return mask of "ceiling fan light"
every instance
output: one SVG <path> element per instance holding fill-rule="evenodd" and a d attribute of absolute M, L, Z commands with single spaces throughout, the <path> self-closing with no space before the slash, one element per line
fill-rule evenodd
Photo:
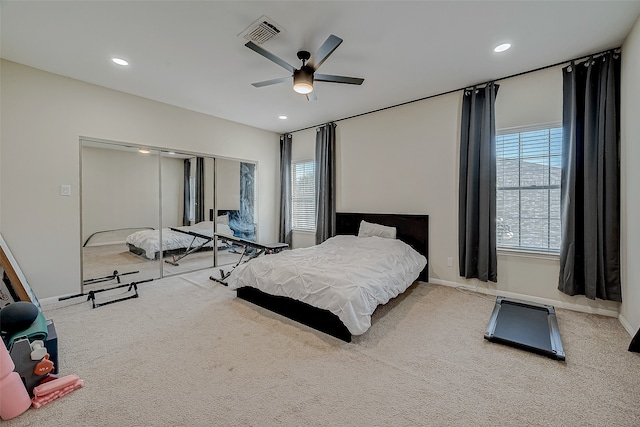
<path fill-rule="evenodd" d="M 294 84 L 294 91 L 301 94 L 307 94 L 312 92 L 313 90 L 313 86 L 307 83 L 303 82 L 302 83 L 298 83 Z"/>
<path fill-rule="evenodd" d="M 301 70 L 297 70 L 294 74 L 294 83 L 293 88 L 295 92 L 302 94 L 307 94 L 313 92 L 313 73 L 308 73 L 303 69 Z"/>

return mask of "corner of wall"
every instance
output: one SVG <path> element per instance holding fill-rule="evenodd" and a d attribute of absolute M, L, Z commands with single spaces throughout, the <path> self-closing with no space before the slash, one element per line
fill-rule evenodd
<path fill-rule="evenodd" d="M 623 301 L 621 307 L 619 319 L 622 324 L 632 336 L 640 326 L 640 313 L 637 308 L 640 304 L 640 266 L 636 261 L 640 256 L 640 225 L 636 220 L 640 215 L 640 195 L 631 186 L 640 179 L 640 171 L 636 166 L 640 159 L 640 147 L 635 143 L 640 132 L 640 125 L 636 119 L 640 111 L 640 99 L 636 96 L 640 91 L 640 33 L 640 16 L 622 46 L 621 89 L 621 124 L 621 200 L 621 272 Z"/>

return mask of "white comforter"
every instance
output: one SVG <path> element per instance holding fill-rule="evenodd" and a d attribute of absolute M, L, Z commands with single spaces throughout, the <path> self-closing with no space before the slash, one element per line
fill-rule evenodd
<path fill-rule="evenodd" d="M 415 280 L 426 265 L 427 259 L 401 240 L 376 237 L 336 236 L 317 246 L 286 251 L 257 258 L 236 268 L 227 280 L 231 289 L 249 286 L 272 295 L 285 296 L 331 312 L 338 316 L 353 335 L 361 335 L 371 326 L 371 316 L 378 305 L 384 304 L 406 290 Z"/>
<path fill-rule="evenodd" d="M 145 251 L 145 257 L 151 260 L 155 259 L 156 253 L 160 251 L 159 236 L 159 230 L 142 230 L 127 236 L 126 243 L 130 244 Z M 188 248 L 195 236 L 171 230 L 170 228 L 162 228 L 162 237 L 163 243 L 162 247 L 163 251 Z M 182 226 L 174 228 L 186 231 L 190 231 L 210 237 L 213 237 L 213 221 L 204 221 L 191 226 Z M 233 231 L 225 224 L 216 224 L 216 232 L 233 235 Z M 206 240 L 202 238 L 196 238 L 191 247 L 196 247 L 203 244 Z M 213 240 L 203 246 L 206 247 L 213 247 Z"/>

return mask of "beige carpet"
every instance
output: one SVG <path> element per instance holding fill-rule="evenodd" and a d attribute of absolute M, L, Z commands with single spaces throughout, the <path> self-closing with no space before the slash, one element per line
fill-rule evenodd
<path fill-rule="evenodd" d="M 564 363 L 482 339 L 494 302 L 462 293 L 452 288 L 428 284 L 415 284 L 408 292 L 376 311 L 372 328 L 350 345 L 240 300 L 229 289 L 208 279 L 213 269 L 140 285 L 140 298 L 92 309 L 89 302 L 77 301 L 62 307 L 45 309 L 46 317 L 54 320 L 60 340 L 61 374 L 79 374 L 86 386 L 39 409 L 32 409 L 3 425 L 10 426 L 533 426 L 640 426 L 640 355 L 626 351 L 631 338 L 616 319 L 561 310 L 556 311 L 567 359 Z"/>

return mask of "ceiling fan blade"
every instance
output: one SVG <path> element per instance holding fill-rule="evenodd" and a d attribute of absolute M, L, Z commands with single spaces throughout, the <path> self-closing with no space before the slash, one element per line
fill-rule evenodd
<path fill-rule="evenodd" d="M 334 35 L 330 35 L 327 39 L 314 55 L 313 60 L 310 65 L 314 70 L 318 69 L 322 64 L 344 40 Z"/>
<path fill-rule="evenodd" d="M 361 85 L 364 81 L 364 79 L 360 78 L 341 76 L 321 74 L 314 73 L 314 81 L 331 82 L 336 83 L 340 83 L 357 85 Z"/>
<path fill-rule="evenodd" d="M 273 54 L 267 51 L 261 47 L 250 41 L 244 45 L 273 62 L 279 65 L 287 70 L 293 74 L 296 69 L 285 61 Z"/>
<path fill-rule="evenodd" d="M 317 99 L 317 97 L 315 91 L 313 91 L 306 95 L 308 101 L 316 101 Z"/>
<path fill-rule="evenodd" d="M 292 78 L 291 76 L 287 76 L 289 77 L 284 77 L 265 81 L 254 83 L 251 84 L 255 87 L 261 87 L 282 83 L 287 82 L 291 82 Z"/>

